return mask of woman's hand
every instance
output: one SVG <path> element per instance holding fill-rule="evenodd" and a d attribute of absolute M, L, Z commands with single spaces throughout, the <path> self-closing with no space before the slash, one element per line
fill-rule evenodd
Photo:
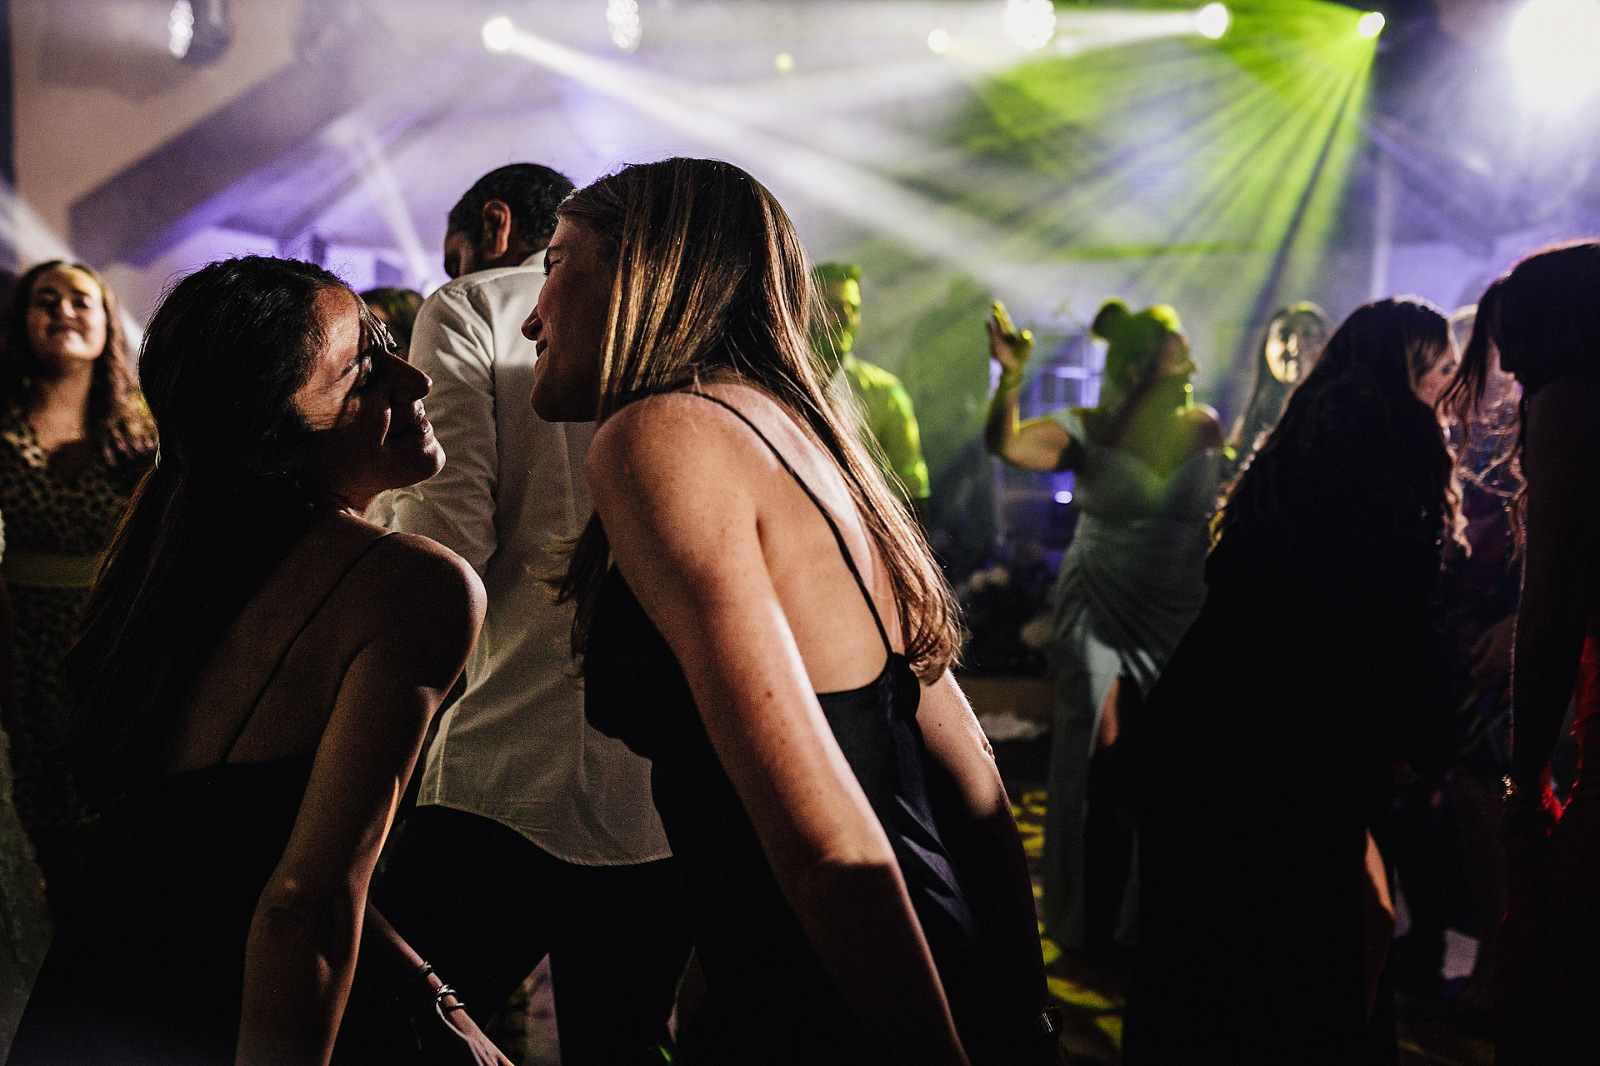
<path fill-rule="evenodd" d="M 426 1059 L 441 1066 L 514 1066 L 511 1062 L 481 1030 L 464 1009 L 446 1010 L 443 1014 L 430 1007 L 413 1014 L 413 1023 L 419 1047 Z M 444 1006 L 448 1007 L 455 1003 L 454 997 L 446 997 Z"/>
<path fill-rule="evenodd" d="M 986 323 L 992 357 L 1000 363 L 1002 370 L 998 386 L 990 400 L 984 431 L 985 447 L 990 453 L 1024 469 L 1050 471 L 1072 468 L 1077 460 L 1069 454 L 1073 444 L 1069 435 L 1053 418 L 1043 417 L 1024 423 L 1019 420 L 1019 392 L 1025 367 L 1032 354 L 1034 339 L 1030 330 L 1016 328 L 1003 304 L 997 300 L 992 305 L 993 313 Z"/>
<path fill-rule="evenodd" d="M 992 357 L 1001 364 L 1003 382 L 1018 383 L 1033 350 L 1034 339 L 1030 330 L 1016 328 L 1002 302 L 996 300 L 993 304 L 993 313 L 986 323 Z"/>

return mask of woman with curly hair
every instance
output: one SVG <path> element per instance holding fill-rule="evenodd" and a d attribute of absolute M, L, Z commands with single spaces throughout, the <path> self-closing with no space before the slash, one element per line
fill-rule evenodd
<path fill-rule="evenodd" d="M 114 295 L 88 266 L 56 260 L 34 266 L 18 279 L 0 312 L 0 511 L 6 523 L 7 550 L 0 566 L 15 614 L 16 652 L 10 665 L 12 697 L 0 710 L 13 747 L 16 804 L 46 877 L 51 906 L 59 910 L 80 862 L 91 817 L 61 752 L 68 711 L 60 676 L 62 660 L 73 641 L 86 598 L 136 483 L 152 462 L 156 431 L 140 397 Z"/>
<path fill-rule="evenodd" d="M 1206 602 L 1152 693 L 1139 736 L 1140 941 L 1128 1004 L 1126 1062 L 1351 1063 L 1362 1053 L 1389 936 L 1387 882 L 1369 830 L 1382 818 L 1396 757 L 1414 746 L 1430 697 L 1427 672 L 1441 544 L 1453 521 L 1452 462 L 1434 406 L 1455 368 L 1445 315 L 1417 300 L 1392 298 L 1359 307 L 1331 337 L 1320 361 L 1291 396 L 1282 418 L 1233 488 L 1217 522 L 1218 538 L 1206 564 Z"/>

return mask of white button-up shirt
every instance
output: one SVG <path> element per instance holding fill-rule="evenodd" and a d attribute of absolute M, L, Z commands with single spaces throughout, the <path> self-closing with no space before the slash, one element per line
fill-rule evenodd
<path fill-rule="evenodd" d="M 505 824 L 560 860 L 583 865 L 623 865 L 663 858 L 671 854 L 652 802 L 648 761 L 588 726 L 569 648 L 572 609 L 554 604 L 551 590 L 540 580 L 562 565 L 549 549 L 557 539 L 575 537 L 593 510 L 583 465 L 594 425 L 545 423 L 529 407 L 537 353 L 519 331 L 544 282 L 532 257 L 520 267 L 487 270 L 462 277 L 436 290 L 418 312 L 410 351 L 411 361 L 433 379 L 433 391 L 424 402 L 447 461 L 442 471 L 424 483 L 395 492 L 393 528 L 433 538 L 461 555 L 483 578 L 489 604 L 482 632 L 467 662 L 465 695 L 445 713 L 427 758 L 418 801 L 472 812 Z"/>

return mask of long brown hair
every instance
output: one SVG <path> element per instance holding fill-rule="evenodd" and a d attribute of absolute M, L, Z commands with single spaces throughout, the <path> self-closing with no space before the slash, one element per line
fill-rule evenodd
<path fill-rule="evenodd" d="M 36 395 L 37 384 L 45 369 L 29 341 L 26 319 L 36 281 L 44 274 L 56 269 L 69 269 L 85 273 L 99 285 L 106 322 L 106 343 L 94 364 L 86 414 L 88 429 L 108 466 L 121 470 L 128 462 L 146 457 L 155 449 L 155 425 L 141 397 L 114 293 L 93 269 L 81 263 L 58 259 L 38 264 L 22 274 L 13 285 L 0 310 L 0 410 L 20 409 L 26 412 Z"/>
<path fill-rule="evenodd" d="M 1348 468 L 1383 471 L 1395 495 L 1407 503 L 1391 517 L 1410 530 L 1419 518 L 1428 535 L 1458 533 L 1458 492 L 1452 477 L 1453 463 L 1436 413 L 1415 396 L 1415 384 L 1451 350 L 1447 317 L 1428 302 L 1409 296 L 1376 301 L 1358 307 L 1330 337 L 1318 362 L 1292 391 L 1282 417 L 1236 482 L 1212 527 L 1218 539 L 1239 524 L 1275 525 L 1284 500 L 1294 499 L 1302 487 L 1290 482 L 1302 474 L 1288 458 L 1319 441 L 1348 455 Z M 1327 398 L 1357 399 L 1379 428 L 1377 433 L 1328 432 Z"/>
<path fill-rule="evenodd" d="M 315 301 L 326 289 L 347 289 L 337 277 L 309 263 L 256 256 L 212 263 L 179 281 L 158 307 L 146 336 L 140 371 L 162 439 L 159 460 L 141 482 L 86 606 L 80 638 L 68 660 L 76 698 L 71 736 L 81 784 L 100 802 L 114 797 L 160 772 L 190 688 L 230 624 L 329 505 L 304 448 L 311 431 L 293 401 L 325 340 Z M 363 345 L 379 343 L 381 328 L 363 307 Z"/>
<path fill-rule="evenodd" d="M 1561 376 L 1600 373 L 1600 241 L 1588 240 L 1552 246 L 1521 260 L 1511 271 L 1492 282 L 1479 301 L 1471 335 L 1458 373 L 1439 403 L 1459 420 L 1466 433 L 1487 431 L 1501 435 L 1492 463 L 1518 462 L 1523 446 L 1527 406 L 1536 392 Z M 1501 370 L 1514 376 L 1522 388 L 1513 417 L 1498 416 L 1489 408 L 1506 406 L 1503 388 L 1496 388 L 1496 355 Z M 1519 490 L 1515 510 L 1520 511 L 1521 494 Z M 1520 520 L 1512 525 L 1520 534 Z"/>
<path fill-rule="evenodd" d="M 721 161 L 681 158 L 627 167 L 569 196 L 557 214 L 585 226 L 598 236 L 617 269 L 607 317 L 597 418 L 602 421 L 630 402 L 654 394 L 685 389 L 706 378 L 735 378 L 767 393 L 806 429 L 835 461 L 889 575 L 912 668 L 925 680 L 935 677 L 956 657 L 960 637 L 955 604 L 923 538 L 844 418 L 830 400 L 806 337 L 814 296 L 805 255 L 789 218 L 769 191 L 743 170 Z M 572 650 L 582 655 L 595 591 L 610 557 L 606 534 L 596 514 L 581 533 L 559 587 L 559 599 L 576 603 Z"/>

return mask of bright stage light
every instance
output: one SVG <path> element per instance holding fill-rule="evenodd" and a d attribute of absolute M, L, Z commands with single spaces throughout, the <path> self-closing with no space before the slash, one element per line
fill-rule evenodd
<path fill-rule="evenodd" d="M 789 52 L 780 52 L 774 58 L 774 68 L 777 73 L 782 74 L 789 74 L 794 70 L 795 62 L 794 57 Z"/>
<path fill-rule="evenodd" d="M 948 51 L 951 41 L 949 33 L 940 27 L 929 32 L 927 39 L 927 47 L 936 54 L 942 54 Z"/>
<path fill-rule="evenodd" d="M 1386 24 L 1385 16 L 1380 12 L 1367 12 L 1358 20 L 1357 29 L 1360 36 L 1369 39 L 1377 37 L 1382 31 Z"/>
<path fill-rule="evenodd" d="M 1005 16 L 1005 32 L 1014 43 L 1026 50 L 1037 50 L 1049 43 L 1055 32 L 1057 18 L 1052 0 L 1008 0 Z"/>
<path fill-rule="evenodd" d="M 1600 0 L 1528 0 L 1514 18 L 1509 37 L 1511 56 L 1525 93 L 1536 103 L 1551 106 L 1573 106 L 1591 95 L 1600 83 Z"/>
<path fill-rule="evenodd" d="M 1194 20 L 1196 32 L 1210 39 L 1220 39 L 1226 32 L 1231 22 L 1231 15 L 1224 3 L 1215 2 L 1204 5 L 1195 12 Z"/>
<path fill-rule="evenodd" d="M 505 16 L 497 16 L 485 22 L 482 28 L 482 37 L 485 47 L 490 51 L 499 53 L 509 50 L 515 38 L 516 30 L 512 20 Z"/>
<path fill-rule="evenodd" d="M 607 9 L 607 21 L 611 39 L 617 48 L 625 52 L 632 52 L 639 47 L 642 29 L 637 0 L 608 0 Z"/>
<path fill-rule="evenodd" d="M 1054 495 L 1055 502 L 1059 504 L 1070 504 L 1073 498 L 1073 493 L 1069 490 L 1059 490 Z"/>
<path fill-rule="evenodd" d="M 175 58 L 192 67 L 203 67 L 220 59 L 230 46 L 233 37 L 229 0 L 174 0 L 168 14 L 168 51 Z"/>
<path fill-rule="evenodd" d="M 194 35 L 194 16 L 190 0 L 176 0 L 169 14 L 168 27 L 169 32 L 168 47 L 169 52 L 174 58 L 182 59 L 187 55 Z"/>

